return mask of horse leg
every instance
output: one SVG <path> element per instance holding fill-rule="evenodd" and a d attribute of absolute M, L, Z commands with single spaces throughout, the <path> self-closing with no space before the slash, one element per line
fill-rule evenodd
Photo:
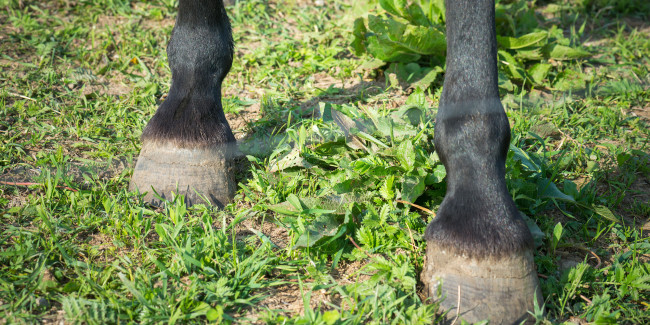
<path fill-rule="evenodd" d="M 536 300 L 541 307 L 541 297 L 533 255 L 533 239 L 506 187 L 505 178 L 505 162 L 510 140 L 510 129 L 507 117 L 499 99 L 497 76 L 495 17 L 495 0 L 446 0 L 447 53 L 445 78 L 435 128 L 434 146 L 447 170 L 447 192 L 435 219 L 428 225 L 425 236 L 427 243 L 426 263 L 422 275 L 428 294 L 435 299 L 440 292 L 445 298 L 441 305 L 452 319 L 457 314 L 470 323 L 489 318 L 491 324 L 512 324 L 527 320 Z"/>
<path fill-rule="evenodd" d="M 230 25 L 222 0 L 180 0 L 176 21 L 167 50 L 172 76 L 171 86 L 168 96 L 158 109 L 143 131 L 142 138 L 143 146 L 132 177 L 131 188 L 146 192 L 145 200 L 156 205 L 161 203 L 154 195 L 154 189 L 162 198 L 171 199 L 172 193 L 184 195 L 187 204 L 205 203 L 204 198 L 221 208 L 233 198 L 236 189 L 231 166 L 231 159 L 236 149 L 235 139 L 223 111 L 221 101 L 221 84 L 231 67 L 233 59 L 233 44 Z"/>

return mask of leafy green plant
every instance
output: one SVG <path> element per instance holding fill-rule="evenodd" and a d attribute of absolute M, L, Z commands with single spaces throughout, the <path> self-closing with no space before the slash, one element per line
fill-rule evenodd
<path fill-rule="evenodd" d="M 553 231 L 551 239 L 551 252 L 555 252 L 556 249 L 559 243 L 562 238 L 563 232 L 563 228 L 562 224 L 558 222 L 554 228 Z"/>
<path fill-rule="evenodd" d="M 443 194 L 442 183 L 446 173 L 436 154 L 429 154 L 427 148 L 432 135 L 424 116 L 430 110 L 426 107 L 423 90 L 416 90 L 407 100 L 404 106 L 395 111 L 377 110 L 349 105 L 324 104 L 320 106 L 322 121 L 309 127 L 304 124 L 291 126 L 286 133 L 292 145 L 280 146 L 279 153 L 271 155 L 269 163 L 275 169 L 290 173 L 299 173 L 307 180 L 312 179 L 313 189 L 299 197 L 291 193 L 286 196 L 284 202 L 266 204 L 268 209 L 287 216 L 284 221 L 293 225 L 300 216 L 310 219 L 311 225 L 295 227 L 299 237 L 294 244 L 298 247 L 311 247 L 315 245 L 328 245 L 336 239 L 355 234 L 354 219 L 362 218 L 362 225 L 357 234 L 360 243 L 372 249 L 378 248 L 389 242 L 388 237 L 400 236 L 408 243 L 404 230 L 386 223 L 390 219 L 396 219 L 391 214 L 400 211 L 395 204 L 396 200 L 411 203 L 418 201 L 427 191 L 427 187 L 438 187 L 438 191 L 429 189 L 429 195 L 441 200 Z M 278 191 L 278 187 L 266 182 L 262 183 L 253 179 L 248 186 L 264 191 Z M 374 233 L 377 228 L 382 228 L 378 235 Z M 318 140 L 310 144 L 306 139 Z"/>
<path fill-rule="evenodd" d="M 377 15 L 369 14 L 367 19 L 359 18 L 354 23 L 352 48 L 358 56 L 367 53 L 374 58 L 390 64 L 386 72 L 394 72 L 404 80 L 418 87 L 427 88 L 435 79 L 445 59 L 446 42 L 444 33 L 445 15 L 444 1 L 438 0 L 409 1 L 404 0 L 379 0 L 379 5 L 383 10 Z M 553 26 L 549 29 L 542 26 L 544 18 L 535 14 L 532 4 L 522 1 L 510 3 L 498 3 L 496 10 L 498 53 L 500 77 L 500 87 L 511 92 L 516 85 L 535 86 L 551 86 L 565 90 L 585 82 L 584 76 L 573 70 L 555 70 L 551 62 L 584 58 L 589 57 L 590 53 L 576 46 L 563 36 L 562 31 Z M 585 27 L 583 23 L 578 33 L 582 33 Z"/>

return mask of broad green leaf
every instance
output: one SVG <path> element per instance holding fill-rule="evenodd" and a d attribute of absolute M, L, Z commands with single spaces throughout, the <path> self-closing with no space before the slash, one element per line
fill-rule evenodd
<path fill-rule="evenodd" d="M 534 48 L 530 49 L 522 50 L 517 50 L 514 55 L 516 59 L 523 61 L 530 61 L 541 60 L 544 58 L 544 54 L 542 50 L 542 48 Z"/>
<path fill-rule="evenodd" d="M 407 171 L 413 170 L 415 162 L 415 153 L 413 144 L 410 140 L 406 140 L 399 145 L 397 149 L 397 158 L 403 168 Z"/>
<path fill-rule="evenodd" d="M 571 196 L 567 195 L 560 191 L 554 183 L 547 179 L 538 179 L 537 183 L 538 193 L 542 198 L 548 198 L 561 200 L 575 203 L 575 199 Z"/>
<path fill-rule="evenodd" d="M 553 232 L 552 241 L 552 249 L 554 252 L 556 248 L 561 239 L 563 232 L 563 227 L 561 223 L 559 221 L 554 228 Z"/>
<path fill-rule="evenodd" d="M 211 309 L 207 311 L 206 316 L 207 320 L 211 322 L 214 322 L 219 323 L 222 321 L 223 317 L 223 307 L 221 306 L 216 306 L 215 308 L 211 308 Z"/>
<path fill-rule="evenodd" d="M 570 180 L 564 180 L 563 183 L 563 191 L 567 194 L 572 196 L 575 198 L 579 198 L 580 196 L 580 192 L 577 187 L 576 183 Z"/>
<path fill-rule="evenodd" d="M 443 71 L 442 68 L 438 67 L 432 68 L 422 67 L 418 64 L 414 62 L 408 63 L 399 63 L 392 63 L 386 71 L 388 73 L 393 73 L 401 80 L 410 84 L 412 88 L 427 89 L 436 78 L 439 73 Z"/>
<path fill-rule="evenodd" d="M 412 2 L 406 9 L 406 19 L 410 22 L 417 25 L 424 26 L 431 26 L 432 24 L 425 14 L 420 6 L 417 2 Z"/>
<path fill-rule="evenodd" d="M 505 51 L 499 49 L 498 53 L 502 66 L 507 73 L 514 79 L 519 80 L 523 80 L 525 72 L 522 67 L 516 60 L 512 55 Z"/>
<path fill-rule="evenodd" d="M 431 24 L 429 20 L 425 15 L 420 6 L 417 2 L 413 2 L 410 4 L 405 0 L 379 0 L 379 3 L 382 8 L 388 12 L 393 15 L 404 19 L 408 21 L 413 24 L 418 25 L 427 26 Z"/>
<path fill-rule="evenodd" d="M 409 115 L 408 117 L 413 119 L 408 121 L 413 123 L 409 123 L 403 118 L 402 118 L 405 112 L 401 111 L 402 114 L 398 114 L 400 111 L 395 112 L 395 113 L 385 117 L 380 117 L 376 119 L 376 128 L 385 138 L 391 137 L 396 141 L 401 142 L 402 139 L 407 138 L 411 139 L 417 134 L 418 130 L 413 125 L 419 124 L 421 113 L 422 115 L 422 109 L 414 108 L 409 111 Z"/>
<path fill-rule="evenodd" d="M 429 6 L 428 10 L 425 10 L 425 13 L 431 22 L 438 24 L 443 24 L 445 20 L 445 0 L 430 0 L 428 2 Z"/>
<path fill-rule="evenodd" d="M 542 170 L 539 164 L 527 153 L 521 149 L 517 147 L 510 143 L 510 150 L 514 152 L 515 159 L 520 161 L 525 168 L 530 171 L 536 173 L 540 173 Z"/>
<path fill-rule="evenodd" d="M 433 173 L 430 173 L 426 178 L 426 184 L 429 185 L 440 183 L 443 181 L 446 176 L 446 170 L 444 166 L 440 164 L 434 169 Z"/>
<path fill-rule="evenodd" d="M 381 141 L 367 133 L 363 132 L 358 132 L 357 135 L 360 138 L 368 141 L 382 148 L 388 148 L 388 146 Z"/>
<path fill-rule="evenodd" d="M 403 23 L 390 18 L 386 19 L 378 16 L 372 15 L 368 15 L 368 29 L 372 32 L 378 35 L 382 35 L 388 38 L 391 34 L 394 35 L 401 35 L 405 30 L 407 25 Z"/>
<path fill-rule="evenodd" d="M 375 127 L 380 134 L 385 137 L 390 137 L 394 126 L 394 121 L 391 119 L 387 117 L 379 117 L 377 118 L 372 120 L 374 124 Z"/>
<path fill-rule="evenodd" d="M 329 213 L 338 214 L 345 214 L 348 203 L 357 202 L 366 202 L 375 194 L 369 193 L 356 193 L 352 193 L 337 195 L 329 195 L 322 197 L 306 197 L 299 199 L 308 209 L 297 209 L 290 203 L 286 201 L 278 204 L 264 206 L 266 208 L 277 213 L 278 213 L 290 216 L 298 216 L 300 213 L 305 214 L 325 214 Z M 315 208 L 313 207 L 319 207 L 322 209 Z"/>
<path fill-rule="evenodd" d="M 417 126 L 421 122 L 423 114 L 425 114 L 424 109 L 416 106 L 406 106 L 401 109 L 394 114 L 394 118 L 403 121 L 407 122 L 413 126 Z M 416 89 L 421 89 L 420 87 Z"/>
<path fill-rule="evenodd" d="M 414 92 L 409 95 L 405 102 L 405 105 L 411 105 L 419 107 L 424 107 L 426 104 L 426 96 L 423 89 L 416 89 Z"/>
<path fill-rule="evenodd" d="M 266 208 L 279 214 L 295 217 L 299 216 L 301 214 L 302 210 L 302 209 L 296 211 L 296 209 L 287 202 L 285 202 L 278 204 L 274 205 L 266 206 Z"/>
<path fill-rule="evenodd" d="M 411 53 L 399 45 L 389 40 L 387 36 L 381 36 L 373 35 L 368 38 L 367 51 L 373 56 L 386 62 L 410 62 L 419 60 L 421 56 L 419 54 Z"/>
<path fill-rule="evenodd" d="M 409 25 L 404 31 L 403 35 L 399 35 L 401 41 L 401 45 L 410 50 L 416 53 L 424 55 L 437 55 L 444 56 L 446 49 L 446 39 L 444 33 L 433 27 L 417 26 Z"/>
<path fill-rule="evenodd" d="M 164 241 L 167 236 L 167 232 L 165 228 L 162 224 L 158 223 L 156 223 L 154 229 L 155 227 L 155 230 L 158 235 L 160 241 Z"/>
<path fill-rule="evenodd" d="M 388 62 L 416 62 L 420 57 L 420 55 L 430 55 L 435 54 L 443 56 L 446 48 L 446 41 L 443 33 L 434 27 L 414 25 L 409 25 L 390 19 L 383 19 L 373 15 L 368 15 L 368 28 L 376 34 L 368 37 L 367 51 L 375 57 Z"/>
<path fill-rule="evenodd" d="M 544 50 L 547 57 L 556 60 L 572 60 L 581 58 L 585 58 L 591 56 L 591 53 L 580 49 L 572 48 L 564 45 L 556 44 L 546 46 Z"/>
<path fill-rule="evenodd" d="M 81 287 L 79 282 L 75 280 L 72 280 L 62 286 L 61 291 L 68 293 L 78 292 L 80 288 Z"/>
<path fill-rule="evenodd" d="M 356 106 L 343 104 L 344 105 L 335 105 L 337 104 L 332 105 L 328 103 L 325 105 L 326 109 L 329 104 L 330 109 L 332 109 L 338 112 L 342 113 L 347 116 L 354 119 L 360 119 L 364 117 L 363 114 Z"/>
<path fill-rule="evenodd" d="M 528 73 L 530 77 L 535 83 L 535 84 L 542 85 L 547 76 L 552 66 L 551 64 L 541 63 L 537 63 L 539 64 L 536 64 L 528 70 Z"/>
<path fill-rule="evenodd" d="M 289 202 L 296 210 L 297 211 L 301 211 L 307 208 L 296 195 L 292 194 L 289 194 L 287 198 L 287 202 Z"/>
<path fill-rule="evenodd" d="M 269 162 L 270 169 L 269 172 L 273 173 L 287 169 L 292 168 L 298 167 L 307 169 L 315 166 L 313 165 L 302 157 L 301 156 L 300 151 L 298 147 L 294 147 L 293 150 L 288 153 L 279 159 L 274 159 Z"/>
<path fill-rule="evenodd" d="M 351 44 L 356 56 L 360 56 L 366 52 L 365 42 L 366 38 L 366 35 L 368 32 L 365 26 L 364 19 L 362 18 L 358 18 L 354 21 L 353 34 L 354 38 Z"/>
<path fill-rule="evenodd" d="M 356 179 L 348 179 L 344 181 L 333 185 L 332 188 L 337 194 L 341 194 L 348 193 L 355 189 L 358 185 L 359 181 Z"/>
<path fill-rule="evenodd" d="M 359 67 L 360 69 L 369 70 L 373 70 L 378 69 L 386 65 L 386 62 L 382 60 L 375 58 L 373 58 L 369 60 L 362 63 Z M 365 46 L 364 49 L 365 51 Z"/>
<path fill-rule="evenodd" d="M 613 222 L 620 223 L 621 221 L 612 213 L 610 209 L 605 206 L 602 205 L 598 205 L 593 207 L 594 212 L 605 219 Z"/>
<path fill-rule="evenodd" d="M 379 3 L 381 7 L 389 13 L 395 16 L 402 17 L 403 17 L 403 13 L 402 8 L 405 8 L 407 4 L 407 0 L 379 0 Z"/>
<path fill-rule="evenodd" d="M 323 321 L 328 325 L 332 325 L 336 323 L 340 318 L 340 315 L 338 311 L 336 310 L 328 310 L 323 313 Z"/>
<path fill-rule="evenodd" d="M 310 247 L 320 240 L 329 237 L 331 237 L 338 234 L 341 227 L 343 227 L 342 218 L 336 215 L 328 214 L 320 215 L 307 226 L 304 233 L 300 235 L 300 236 L 296 242 L 295 247 Z"/>
<path fill-rule="evenodd" d="M 424 178 L 416 176 L 405 176 L 402 185 L 401 196 L 402 200 L 409 202 L 415 202 L 416 199 L 421 196 L 425 189 Z"/>
<path fill-rule="evenodd" d="M 349 149 L 347 148 L 346 143 L 344 139 L 336 139 L 338 140 L 325 142 L 316 146 L 313 150 L 314 153 L 322 157 L 322 158 L 327 157 L 338 155 L 346 153 Z"/>
<path fill-rule="evenodd" d="M 517 38 L 513 37 L 501 36 L 497 36 L 497 41 L 503 48 L 508 49 L 518 49 L 523 48 L 534 45 L 541 45 L 546 39 L 549 33 L 545 32 L 534 32 L 521 36 Z"/>

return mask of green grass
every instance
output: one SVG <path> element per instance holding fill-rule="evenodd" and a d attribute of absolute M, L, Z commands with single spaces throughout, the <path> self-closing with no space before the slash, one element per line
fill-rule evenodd
<path fill-rule="evenodd" d="M 221 322 L 287 324 L 430 323 L 438 307 L 423 302 L 419 280 L 425 244 L 421 235 L 432 215 L 396 201 L 409 201 L 436 211 L 445 192 L 444 169 L 432 149 L 432 124 L 441 88 L 442 74 L 426 92 L 414 91 L 388 71 L 371 68 L 372 58 L 353 56 L 350 45 L 354 20 L 372 6 L 337 0 L 321 7 L 305 1 L 241 1 L 229 9 L 237 51 L 234 67 L 224 84 L 224 107 L 241 141 L 239 192 L 234 202 L 221 212 L 209 206 L 185 207 L 181 200 L 170 201 L 163 210 L 147 206 L 127 187 L 140 146 L 139 134 L 170 86 L 165 49 L 175 16 L 175 1 L 162 0 L 141 2 L 105 0 L 39 2 L 3 0 L 0 8 L 0 181 L 33 184 L 28 186 L 0 185 L 0 318 L 11 324 L 63 320 L 69 323 L 192 323 Z M 514 131 L 507 163 L 507 185 L 521 211 L 538 227 L 536 259 L 547 310 L 540 323 L 588 322 L 641 324 L 650 322 L 650 127 L 650 14 L 644 1 L 542 1 L 533 8 L 546 17 L 543 29 L 560 31 L 568 41 L 593 53 L 586 59 L 553 63 L 548 79 L 533 87 L 515 79 L 502 97 Z M 359 129 L 346 140 L 330 113 L 357 120 Z"/>

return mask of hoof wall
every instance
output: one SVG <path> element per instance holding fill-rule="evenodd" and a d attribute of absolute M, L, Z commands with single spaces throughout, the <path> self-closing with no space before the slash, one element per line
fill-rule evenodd
<path fill-rule="evenodd" d="M 231 201 L 234 196 L 236 189 L 232 165 L 232 144 L 203 148 L 180 148 L 171 144 L 148 143 L 143 144 L 130 184 L 130 190 L 138 189 L 141 193 L 145 193 L 144 200 L 155 206 L 159 206 L 164 202 L 154 194 L 154 189 L 160 198 L 167 200 L 172 200 L 173 196 L 184 195 L 186 205 L 200 204 L 209 202 L 221 208 Z"/>
<path fill-rule="evenodd" d="M 442 299 L 440 303 L 441 309 L 447 311 L 445 323 L 450 324 L 457 318 L 472 323 L 488 319 L 491 324 L 519 324 L 523 322 L 535 324 L 528 311 L 533 312 L 535 307 L 535 300 L 540 309 L 543 303 L 532 252 L 523 252 L 516 255 L 499 258 L 488 257 L 483 259 L 477 259 L 460 256 L 428 241 L 425 264 L 421 278 L 424 283 L 427 295 L 435 301 Z"/>

